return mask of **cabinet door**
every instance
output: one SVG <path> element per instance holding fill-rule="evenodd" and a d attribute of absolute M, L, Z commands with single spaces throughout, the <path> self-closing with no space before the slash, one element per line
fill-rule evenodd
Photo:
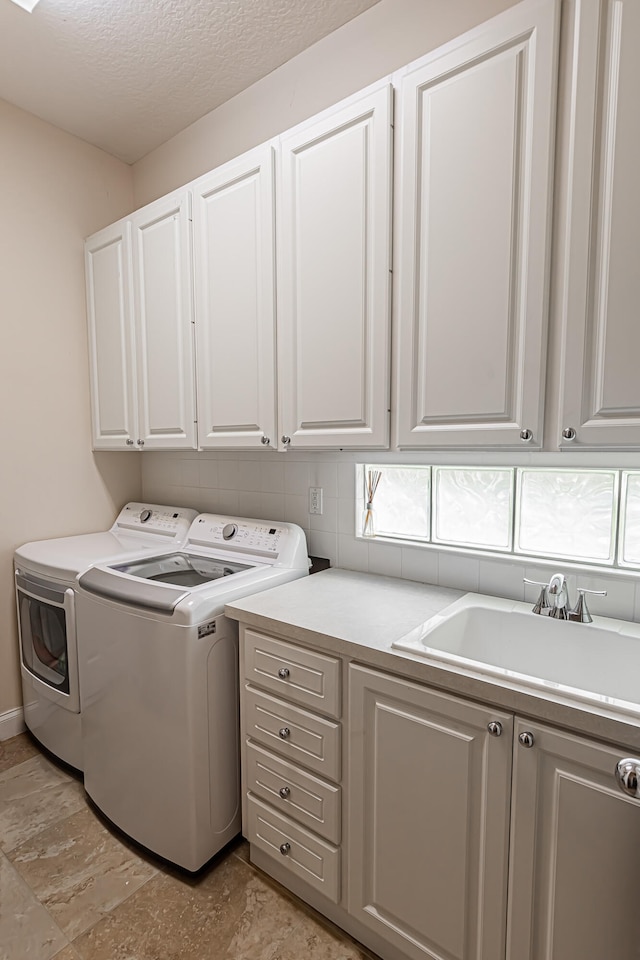
<path fill-rule="evenodd" d="M 397 443 L 401 448 L 541 445 L 548 301 L 551 177 L 559 4 L 552 0 L 529 0 L 512 8 L 409 68 L 400 85 L 399 227 L 395 271 L 398 284 Z"/>
<path fill-rule="evenodd" d="M 348 909 L 359 921 L 414 960 L 494 960 L 504 957 L 512 717 L 401 680 L 355 666 L 350 667 L 348 823 Z M 502 736 L 491 736 L 486 726 L 491 720 L 502 724 Z"/>
<path fill-rule="evenodd" d="M 119 221 L 89 238 L 85 245 L 85 261 L 86 273 L 93 449 L 116 450 L 132 447 L 137 429 L 137 409 L 134 378 L 134 350 L 132 324 L 132 298 L 129 235 L 129 224 L 125 221 Z"/>
<path fill-rule="evenodd" d="M 272 145 L 266 144 L 217 169 L 193 184 L 198 374 L 199 445 L 203 448 L 276 446 L 275 339 L 274 164 Z"/>
<path fill-rule="evenodd" d="M 514 779 L 507 960 L 602 960 L 606 957 L 627 958 L 637 957 L 640 940 L 640 915 L 638 908 L 637 860 L 640 847 L 640 800 L 625 795 L 615 783 L 615 767 L 626 754 L 572 735 L 515 720 Z M 518 744 L 518 735 L 531 731 L 535 740 L 531 749 Z"/>
<path fill-rule="evenodd" d="M 391 123 L 391 87 L 387 84 L 343 103 L 280 137 L 278 185 L 278 338 L 280 433 L 289 438 L 291 447 L 388 447 L 390 287 Z"/>
<path fill-rule="evenodd" d="M 131 216 L 133 262 L 139 421 L 139 437 L 145 449 L 174 449 L 196 446 L 192 285 L 189 195 L 187 191 L 160 199 Z"/>
<path fill-rule="evenodd" d="M 570 6 L 573 10 L 571 82 L 566 94 L 568 177 L 563 183 L 563 215 L 559 246 L 562 268 L 558 301 L 564 314 L 563 363 L 558 441 L 562 447 L 638 449 L 640 445 L 640 380 L 638 373 L 640 334 L 637 312 L 638 253 L 640 249 L 640 179 L 638 172 L 640 61 L 640 7 L 636 0 L 583 0 Z"/>

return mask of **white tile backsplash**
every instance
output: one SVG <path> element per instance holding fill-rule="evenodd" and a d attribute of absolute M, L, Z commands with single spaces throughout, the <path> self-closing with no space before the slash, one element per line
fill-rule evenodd
<path fill-rule="evenodd" d="M 395 577 L 401 577 L 402 573 L 402 555 L 403 547 L 381 543 L 374 540 L 369 543 L 369 573 Z"/>
<path fill-rule="evenodd" d="M 199 483 L 201 487 L 217 490 L 220 486 L 219 479 L 219 465 L 217 461 L 209 459 L 204 459 L 199 462 Z"/>
<path fill-rule="evenodd" d="M 462 556 L 457 554 L 441 552 L 439 559 L 439 574 L 438 579 L 440 585 L 467 591 L 478 592 L 479 586 L 479 576 L 480 560 L 473 557 Z"/>
<path fill-rule="evenodd" d="M 323 510 L 322 514 L 309 514 L 309 520 L 311 529 L 325 531 L 334 533 L 338 531 L 338 500 L 334 497 L 327 497 L 326 494 L 323 498 Z"/>
<path fill-rule="evenodd" d="M 369 543 L 365 541 L 356 539 L 352 536 L 340 534 L 338 537 L 338 554 L 337 565 L 346 569 L 354 570 L 362 572 L 368 572 L 369 568 Z"/>
<path fill-rule="evenodd" d="M 202 511 L 293 522 L 301 526 L 307 536 L 309 552 L 346 568 L 496 595 L 535 603 L 540 588 L 523 586 L 522 577 L 548 582 L 555 565 L 460 554 L 433 548 L 361 540 L 355 538 L 355 524 L 363 510 L 362 491 L 355 488 L 357 465 L 362 456 L 291 452 L 287 454 L 218 452 L 190 453 L 145 453 L 143 457 L 143 497 L 150 502 L 187 506 Z M 567 571 L 571 603 L 575 598 L 577 584 L 594 590 L 607 589 L 607 597 L 588 597 L 589 608 L 594 615 L 640 620 L 640 578 L 582 572 Z M 308 514 L 310 485 L 323 488 L 324 511 L 322 516 Z M 403 454 L 403 462 L 421 462 L 415 455 Z M 388 453 L 380 461 L 394 459 Z M 496 458 L 486 457 L 487 463 L 494 463 Z M 556 568 L 564 569 L 561 560 Z"/>
<path fill-rule="evenodd" d="M 481 558 L 479 569 L 479 592 L 494 596 L 523 601 L 525 598 L 523 577 L 524 573 L 524 567 L 508 561 L 504 562 Z"/>
<path fill-rule="evenodd" d="M 401 575 L 404 579 L 433 584 L 439 584 L 439 552 L 434 550 L 427 550 L 420 548 L 407 546 L 402 548 L 402 558 Z"/>

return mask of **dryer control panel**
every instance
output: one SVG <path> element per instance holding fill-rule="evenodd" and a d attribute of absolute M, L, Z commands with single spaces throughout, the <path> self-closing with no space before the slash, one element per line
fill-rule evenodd
<path fill-rule="evenodd" d="M 130 502 L 123 507 L 112 528 L 112 532 L 123 531 L 134 531 L 138 533 L 161 536 L 183 540 L 187 533 L 192 522 L 197 515 L 192 509 L 134 502 Z"/>

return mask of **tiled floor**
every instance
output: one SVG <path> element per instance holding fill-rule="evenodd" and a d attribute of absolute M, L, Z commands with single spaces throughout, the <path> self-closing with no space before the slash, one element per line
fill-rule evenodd
<path fill-rule="evenodd" d="M 81 783 L 41 754 L 26 734 L 0 743 L 0 960 L 240 960 L 367 960 L 370 954 L 286 893 L 284 889 L 247 863 L 248 845 L 241 841 L 221 853 L 206 870 L 194 877 L 167 869 L 111 832 L 88 804 Z"/>

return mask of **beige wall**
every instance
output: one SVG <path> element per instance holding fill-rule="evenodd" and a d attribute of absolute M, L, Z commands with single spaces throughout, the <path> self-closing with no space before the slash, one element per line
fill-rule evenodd
<path fill-rule="evenodd" d="M 83 250 L 83 238 L 132 210 L 132 169 L 101 151 L 0 100 L 0 307 L 1 315 L 0 380 L 1 455 L 0 480 L 0 714 L 21 705 L 12 573 L 12 551 L 23 542 L 108 527 L 122 502 L 140 496 L 140 465 L 137 456 L 91 453 Z"/>
<path fill-rule="evenodd" d="M 133 166 L 135 207 L 141 206 L 236 156 L 388 74 L 512 5 L 515 0 L 382 0 L 377 5 L 328 36 L 234 98 L 196 122 Z"/>

